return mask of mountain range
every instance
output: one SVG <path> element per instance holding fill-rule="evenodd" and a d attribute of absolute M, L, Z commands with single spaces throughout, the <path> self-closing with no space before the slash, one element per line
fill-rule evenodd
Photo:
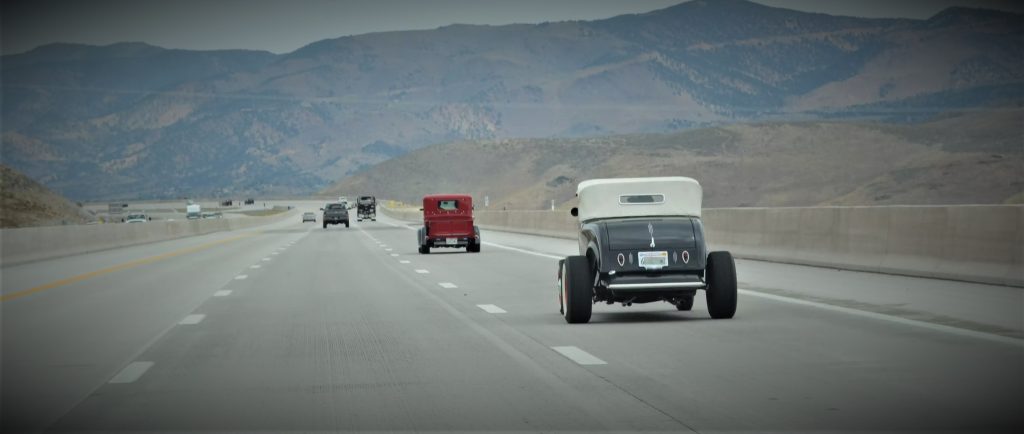
<path fill-rule="evenodd" d="M 841 17 L 769 7 L 742 0 L 694 0 L 661 10 L 600 20 L 493 26 L 453 25 L 431 30 L 376 33 L 318 41 L 287 54 L 237 50 L 209 51 L 170 50 L 135 42 L 100 46 L 55 44 L 0 58 L 3 162 L 75 200 L 308 194 L 389 159 L 435 143 L 532 137 L 558 139 L 639 133 L 663 133 L 741 122 L 858 119 L 916 122 L 950 110 L 973 111 L 1022 106 L 1024 96 L 1024 15 L 979 9 L 949 8 L 926 20 Z"/>

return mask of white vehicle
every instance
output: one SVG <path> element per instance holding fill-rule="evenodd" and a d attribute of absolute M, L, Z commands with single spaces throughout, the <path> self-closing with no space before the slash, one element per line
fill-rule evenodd
<path fill-rule="evenodd" d="M 347 196 L 339 196 L 338 203 L 340 203 L 344 205 L 346 209 L 350 208 L 348 204 Z"/>
<path fill-rule="evenodd" d="M 186 215 L 187 219 L 198 219 L 202 218 L 201 205 L 192 203 L 194 204 L 189 204 L 186 208 Z"/>
<path fill-rule="evenodd" d="M 128 214 L 124 220 L 125 223 L 142 223 L 152 220 L 145 213 L 138 212 Z"/>
<path fill-rule="evenodd" d="M 562 314 L 568 323 L 585 323 L 590 320 L 593 303 L 620 303 L 624 306 L 659 301 L 669 302 L 681 311 L 691 311 L 696 290 L 705 290 L 710 317 L 718 319 L 734 317 L 737 305 L 737 292 L 735 266 L 731 253 L 724 251 L 708 252 L 701 216 L 702 188 L 696 180 L 683 177 L 653 177 L 647 178 L 599 179 L 582 181 L 578 186 L 579 206 L 571 210 L 571 214 L 580 220 L 579 254 L 559 261 L 558 286 Z"/>

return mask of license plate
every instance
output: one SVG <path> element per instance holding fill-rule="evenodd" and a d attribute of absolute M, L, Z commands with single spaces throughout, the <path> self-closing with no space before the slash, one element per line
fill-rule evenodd
<path fill-rule="evenodd" d="M 638 252 L 639 265 L 641 268 L 654 269 L 659 269 L 668 266 L 668 251 L 655 251 L 653 252 Z"/>
<path fill-rule="evenodd" d="M 446 244 L 449 245 L 454 245 L 458 244 L 458 239 L 456 238 L 446 238 Z"/>

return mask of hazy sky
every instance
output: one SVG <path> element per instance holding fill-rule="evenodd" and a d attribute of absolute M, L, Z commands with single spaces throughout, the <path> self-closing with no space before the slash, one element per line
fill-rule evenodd
<path fill-rule="evenodd" d="M 267 50 L 277 53 L 289 52 L 314 41 L 348 35 L 391 30 L 430 29 L 454 23 L 484 24 L 534 23 L 549 21 L 600 19 L 627 13 L 641 13 L 678 4 L 683 0 L 303 0 L 295 1 L 253 0 L 3 0 L 0 10 L 0 42 L 3 54 L 23 52 L 43 44 L 65 42 L 103 45 L 117 42 L 138 41 L 169 48 L 206 49 L 238 48 Z M 856 16 L 926 18 L 947 7 L 957 5 L 993 8 L 1024 13 L 1024 1 L 988 0 L 975 1 L 957 0 L 757 0 L 763 4 L 807 11 Z"/>

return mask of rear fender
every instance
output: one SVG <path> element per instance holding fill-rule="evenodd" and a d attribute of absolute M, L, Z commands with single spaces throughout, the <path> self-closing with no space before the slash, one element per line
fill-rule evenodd
<path fill-rule="evenodd" d="M 601 258 L 599 254 L 600 251 L 598 245 L 592 241 L 591 241 L 588 246 L 586 253 L 586 256 L 590 264 L 592 270 L 598 271 L 601 270 L 600 263 L 601 265 Z M 600 272 L 595 272 L 595 280 L 594 284 L 596 285 L 598 277 L 600 274 Z"/>

